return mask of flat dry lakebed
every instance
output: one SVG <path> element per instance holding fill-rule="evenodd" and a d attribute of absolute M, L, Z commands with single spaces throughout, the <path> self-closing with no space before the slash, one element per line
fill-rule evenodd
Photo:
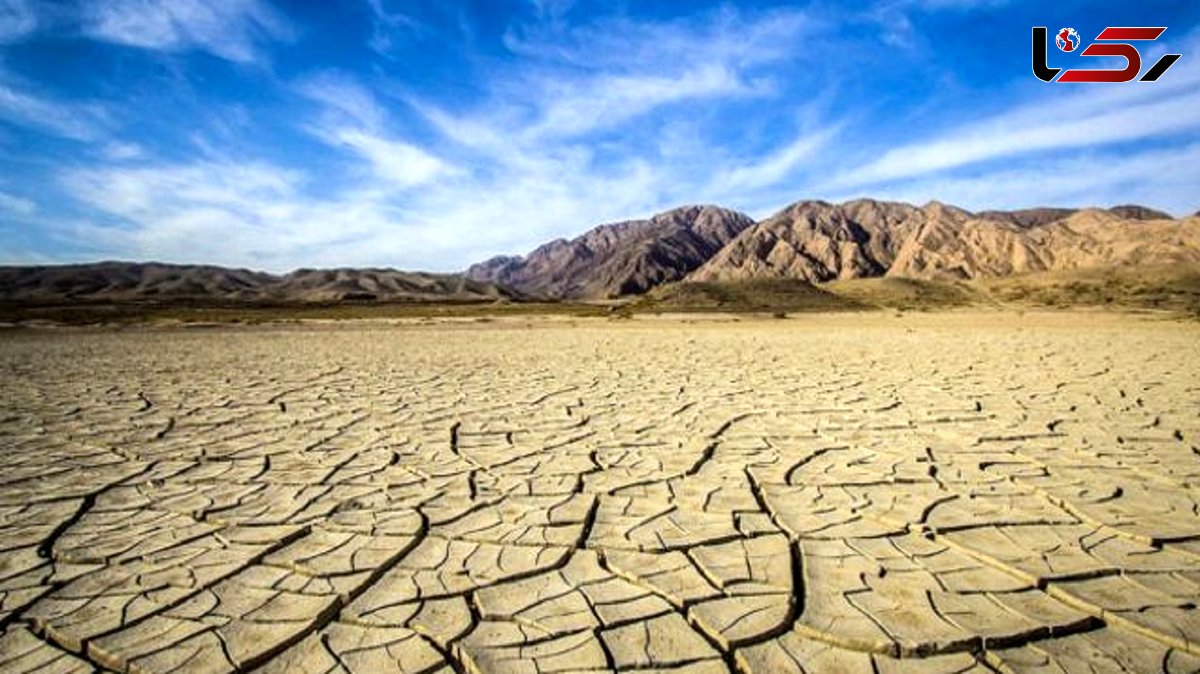
<path fill-rule="evenodd" d="M 1197 671 L 1200 653 L 1200 324 L 1098 314 L 962 314 L 901 317 L 882 313 L 769 320 L 500 320 L 489 323 L 347 324 L 196 330 L 10 330 L 0 336 L 0 665 L 2 671 L 545 672 L 667 669 L 702 672 Z"/>

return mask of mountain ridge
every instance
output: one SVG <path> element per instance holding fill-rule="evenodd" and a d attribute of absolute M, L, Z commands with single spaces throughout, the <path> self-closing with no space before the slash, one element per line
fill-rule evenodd
<path fill-rule="evenodd" d="M 561 299 L 593 299 L 639 294 L 664 283 L 679 280 L 712 256 L 737 234 L 755 223 L 748 215 L 713 205 L 689 205 L 663 212 L 646 219 L 599 225 L 572 239 L 558 238 L 540 246 L 524 256 L 499 256 L 471 266 L 464 273 L 466 277 L 476 281 L 497 283 L 523 294 Z"/>
<path fill-rule="evenodd" d="M 105 261 L 91 264 L 0 267 L 0 301 L 11 303 L 166 302 L 275 303 L 400 302 L 472 302 L 527 299 L 592 300 L 638 296 L 672 283 L 718 283 L 776 279 L 816 284 L 859 279 L 892 278 L 954 282 L 1098 268 L 1200 264 L 1200 214 L 1178 218 L 1144 206 L 1124 205 L 1107 208 L 1035 208 L 973 212 L 934 200 L 919 207 L 906 202 L 858 199 L 838 203 L 801 199 L 757 222 L 743 213 L 713 205 L 687 205 L 646 218 L 594 226 L 575 238 L 555 238 L 525 255 L 495 256 L 456 274 L 409 272 L 386 268 L 299 269 L 283 274 L 217 266 Z"/>
<path fill-rule="evenodd" d="M 935 201 L 919 207 L 904 203 L 860 199 L 837 204 L 821 201 L 798 201 L 741 233 L 719 253 L 687 277 L 691 281 L 730 281 L 754 278 L 794 278 L 816 283 L 857 278 L 898 277 L 944 281 L 990 278 L 1025 273 L 1135 264 L 1200 263 L 1200 219 L 1193 217 L 1174 219 L 1159 217 L 1167 214 L 1140 206 L 1120 206 L 1109 209 L 1033 209 L 973 212 Z"/>
<path fill-rule="evenodd" d="M 299 269 L 280 275 L 253 270 L 206 265 L 189 265 L 149 262 L 104 261 L 84 264 L 0 267 L 0 301 L 32 303 L 143 302 L 294 303 L 322 303 L 352 301 L 488 301 L 516 298 L 513 293 L 494 284 L 476 282 L 458 275 L 400 271 L 387 268 L 369 268 Z"/>
<path fill-rule="evenodd" d="M 714 282 L 777 278 L 819 283 L 842 279 L 896 277 L 946 281 L 1004 276 L 1012 274 L 1128 264 L 1190 263 L 1200 261 L 1200 239 L 1190 218 L 1173 219 L 1169 214 L 1142 205 L 1124 204 L 1105 209 L 1047 207 L 973 212 L 934 200 L 920 207 L 897 201 L 855 199 L 838 204 L 821 200 L 800 200 L 755 223 L 742 213 L 714 206 L 686 206 L 643 219 L 596 226 L 573 239 L 556 238 L 523 255 L 501 255 L 470 266 L 463 274 L 475 280 L 497 283 L 528 295 L 553 299 L 605 299 L 638 295 L 670 282 Z M 710 218 L 718 214 L 725 226 L 716 239 L 677 255 L 661 254 L 677 250 L 679 237 L 705 208 Z M 1164 223 L 1185 223 L 1185 242 L 1163 243 L 1181 238 Z M 1096 220 L 1118 231 L 1116 238 L 1097 230 Z"/>

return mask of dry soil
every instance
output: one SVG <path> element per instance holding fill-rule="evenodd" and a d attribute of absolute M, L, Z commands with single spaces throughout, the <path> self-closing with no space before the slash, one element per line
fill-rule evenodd
<path fill-rule="evenodd" d="M 1200 324 L 1105 314 L 960 314 L 902 316 L 875 313 L 772 320 L 530 320 L 146 330 L 9 330 L 0 337 L 0 666 L 3 671 L 526 672 L 678 669 L 699 672 L 1197 671 L 1200 651 Z"/>

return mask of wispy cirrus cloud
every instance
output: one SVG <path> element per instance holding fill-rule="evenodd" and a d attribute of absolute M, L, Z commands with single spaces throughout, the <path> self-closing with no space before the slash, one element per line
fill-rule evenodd
<path fill-rule="evenodd" d="M 1200 90 L 1200 68 L 1194 60 L 1180 63 L 1171 72 L 1171 79 L 1156 86 L 1137 85 L 1127 88 L 1080 88 L 1057 91 L 1053 101 L 1038 99 L 1010 107 L 975 121 L 962 123 L 887 149 L 874 159 L 844 171 L 825 184 L 828 189 L 839 190 L 892 184 L 951 172 L 1001 160 L 1018 162 L 1053 151 L 1088 152 L 1095 154 L 1120 143 L 1144 143 L 1121 151 L 1121 162 L 1135 163 L 1143 154 L 1156 151 L 1152 141 L 1200 132 Z M 1193 35 L 1182 42 L 1184 52 L 1200 51 L 1200 39 Z"/>
<path fill-rule="evenodd" d="M 40 22 L 38 11 L 31 0 L 0 0 L 0 45 L 20 40 L 37 30 Z"/>
<path fill-rule="evenodd" d="M 102 155 L 107 159 L 114 161 L 124 161 L 137 159 L 144 156 L 145 152 L 143 147 L 136 143 L 117 141 L 112 141 L 105 144 L 101 149 Z"/>
<path fill-rule="evenodd" d="M 201 50 L 230 61 L 252 62 L 263 56 L 262 45 L 271 41 L 290 39 L 295 34 L 289 21 L 264 0 L 221 0 L 214 2 L 203 0 L 108 0 L 83 5 L 80 14 L 81 29 L 84 34 L 95 39 L 127 46 L 166 51 Z"/>
<path fill-rule="evenodd" d="M 735 165 L 718 173 L 713 180 L 714 187 L 718 187 L 730 195 L 742 192 L 776 187 L 803 162 L 810 161 L 829 149 L 842 129 L 842 125 L 834 124 L 818 131 L 800 135 L 790 143 L 773 152 L 751 162 Z"/>
<path fill-rule="evenodd" d="M 624 44 L 624 51 L 649 51 L 643 40 L 675 40 L 682 59 L 686 40 L 709 41 L 709 49 L 688 50 L 685 61 L 665 75 L 633 61 L 574 72 L 576 59 L 599 63 L 615 45 L 608 38 L 591 59 L 572 43 L 572 54 L 508 69 L 487 82 L 488 97 L 470 109 L 450 112 L 414 94 L 379 95 L 362 76 L 327 70 L 290 85 L 291 91 L 312 104 L 293 119 L 298 128 L 357 167 L 349 184 L 319 198 L 311 194 L 318 172 L 308 167 L 293 168 L 211 148 L 205 160 L 110 162 L 63 171 L 58 181 L 72 197 L 102 215 L 91 222 L 66 226 L 72 238 L 104 243 L 95 256 L 217 261 L 283 270 L 302 265 L 354 263 L 451 270 L 489 254 L 529 248 L 547 238 L 596 221 L 625 219 L 691 200 L 711 189 L 712 172 L 696 172 L 697 156 L 709 150 L 703 147 L 641 147 L 641 137 L 614 138 L 606 149 L 595 146 L 589 138 L 624 129 L 645 116 L 657 116 L 662 129 L 695 122 L 690 106 L 703 101 L 713 105 L 770 95 L 755 84 L 753 68 L 787 54 L 781 49 L 768 59 L 750 53 L 722 30 L 767 31 L 764 25 L 725 13 L 691 25 L 691 35 L 647 28 Z M 760 162 L 748 151 L 725 182 L 747 186 L 770 181 L 790 171 L 826 139 L 815 131 Z M 802 26 L 774 15 L 763 19 L 780 35 Z"/>
<path fill-rule="evenodd" d="M 335 144 L 349 149 L 370 163 L 374 169 L 374 176 L 397 189 L 407 189 L 427 184 L 437 179 L 451 176 L 457 171 L 440 158 L 410 143 L 362 130 L 343 128 L 334 131 L 325 137 Z"/>
<path fill-rule="evenodd" d="M 946 202 L 969 205 L 973 209 L 1006 209 L 1052 205 L 1077 207 L 1098 206 L 1102 207 L 1133 203 L 1147 204 L 1172 211 L 1179 217 L 1195 211 L 1194 187 L 1200 183 L 1200 144 L 1192 142 L 1179 146 L 1157 147 L 1119 158 L 1100 150 L 1086 150 L 1013 163 L 987 171 L 959 172 L 927 175 L 908 181 L 874 187 L 867 192 L 848 191 L 830 193 L 841 200 L 869 193 L 873 197 L 921 203 L 935 198 Z"/>
<path fill-rule="evenodd" d="M 487 84 L 491 95 L 472 110 L 447 110 L 417 96 L 405 96 L 403 101 L 438 132 L 441 140 L 464 163 L 483 168 L 452 188 L 425 196 L 422 213 L 440 212 L 466 229 L 494 230 L 497 222 L 521 223 L 487 239 L 500 242 L 488 252 L 523 250 L 563 231 L 564 223 L 624 219 L 687 202 L 712 200 L 789 175 L 833 137 L 837 126 L 798 129 L 783 147 L 762 155 L 758 143 L 739 149 L 714 144 L 714 136 L 728 133 L 719 112 L 729 105 L 769 100 L 778 93 L 765 69 L 798 53 L 814 23 L 802 10 L 749 14 L 725 8 L 685 20 L 631 23 L 617 18 L 567 30 L 540 22 L 510 29 L 505 35 L 505 46 L 523 57 L 519 67 L 502 70 Z M 790 127 L 794 113 L 785 110 L 781 126 Z"/>
<path fill-rule="evenodd" d="M 58 100 L 47 95 L 29 90 L 30 86 L 27 82 L 6 76 L 4 69 L 0 67 L 0 119 L 22 127 L 39 130 L 56 136 L 83 141 L 95 140 L 102 136 L 111 122 L 111 117 L 105 105 L 92 102 L 71 102 Z"/>
<path fill-rule="evenodd" d="M 165 52 L 205 52 L 231 62 L 250 63 L 263 59 L 272 43 L 293 40 L 297 34 L 295 26 L 267 0 L 66 0 L 62 2 L 38 2 L 34 0 L 0 0 L 0 44 L 21 42 L 43 35 L 82 37 L 111 44 Z"/>
<path fill-rule="evenodd" d="M 761 88 L 743 80 L 736 71 L 721 63 L 707 63 L 671 76 L 661 76 L 649 74 L 627 75 L 603 75 L 577 82 L 541 81 L 544 104 L 537 109 L 538 121 L 525 130 L 531 134 L 541 136 L 565 136 L 581 134 L 618 126 L 665 105 L 687 101 L 726 97 L 754 96 L 763 92 Z"/>
<path fill-rule="evenodd" d="M 228 264 L 282 272 L 305 266 L 398 266 L 416 269 L 452 269 L 465 237 L 472 235 L 452 221 L 415 215 L 395 202 L 387 188 L 352 188 L 327 197 L 313 197 L 309 189 L 318 176 L 267 162 L 250 161 L 242 157 L 215 157 L 191 162 L 158 162 L 140 167 L 103 165 L 64 171 L 59 178 L 63 188 L 98 214 L 83 221 L 73 219 L 56 224 L 56 235 L 80 242 L 74 255 L 88 257 Z"/>
<path fill-rule="evenodd" d="M 616 18 L 566 29 L 537 22 L 512 27 L 504 35 L 504 45 L 515 54 L 524 57 L 523 67 L 504 73 L 490 84 L 499 105 L 530 122 L 523 130 L 530 135 L 580 135 L 621 125 L 667 106 L 709 102 L 718 105 L 732 100 L 769 97 L 775 90 L 773 75 L 767 67 L 802 52 L 802 40 L 818 24 L 806 11 L 792 10 L 748 15 L 727 7 L 701 16 L 661 22 L 637 22 Z"/>
<path fill-rule="evenodd" d="M 372 50 L 381 55 L 388 56 L 393 48 L 398 34 L 411 34 L 422 32 L 425 28 L 423 24 L 412 16 L 402 11 L 390 8 L 388 0 L 365 0 L 370 11 L 372 22 L 372 33 L 367 44 Z"/>
<path fill-rule="evenodd" d="M 30 199 L 0 191 L 0 210 L 19 215 L 28 216 L 36 212 L 37 206 L 35 202 Z"/>
<path fill-rule="evenodd" d="M 372 169 L 371 176 L 396 189 L 412 188 L 453 174 L 458 171 L 442 158 L 398 136 L 389 129 L 388 114 L 372 93 L 349 78 L 330 73 L 324 73 L 297 86 L 297 92 L 322 106 L 317 120 L 304 125 L 312 134 L 331 147 L 350 152 L 369 163 Z"/>
<path fill-rule="evenodd" d="M 0 28 L 0 60 L 13 71 L 0 70 L 0 161 L 14 167 L 0 197 L 0 232 L 6 259 L 56 248 L 60 258 L 115 257 L 226 263 L 280 270 L 314 265 L 374 265 L 454 271 L 491 254 L 522 252 L 553 237 L 574 235 L 598 223 L 640 217 L 685 203 L 716 202 L 761 216 L 798 199 L 867 196 L 956 202 L 968 208 L 1139 201 L 1180 212 L 1195 210 L 1193 169 L 1200 76 L 1184 60 L 1154 86 L 1039 89 L 1025 62 L 981 70 L 971 50 L 950 53 L 923 31 L 973 29 L 973 16 L 1002 17 L 1027 51 L 1028 25 L 1000 1 L 890 0 L 754 10 L 713 2 L 669 10 L 552 0 L 456 6 L 429 0 L 372 0 L 291 7 L 291 17 L 269 0 L 115 0 L 105 3 L 0 1 L 0 16 L 18 17 Z M 80 45 L 67 85 L 29 64 L 70 51 L 65 45 Z M 913 49 L 896 49 L 877 34 L 880 11 L 894 12 Z M 1172 49 L 1200 53 L 1200 44 L 1171 42 Z"/>

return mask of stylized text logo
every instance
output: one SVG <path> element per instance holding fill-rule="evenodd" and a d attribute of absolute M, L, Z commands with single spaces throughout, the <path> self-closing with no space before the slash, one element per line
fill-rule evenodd
<path fill-rule="evenodd" d="M 1032 46 L 1034 75 L 1045 82 L 1105 82 L 1116 83 L 1133 81 L 1141 73 L 1141 53 L 1129 42 L 1158 40 L 1167 27 L 1107 27 L 1097 36 L 1096 41 L 1080 52 L 1083 57 L 1108 56 L 1125 58 L 1126 66 L 1122 69 L 1068 69 L 1059 76 L 1061 69 L 1048 67 L 1048 32 L 1046 27 L 1033 27 Z M 1138 81 L 1147 82 L 1156 81 L 1180 58 L 1181 54 L 1164 54 Z M 1071 53 L 1077 51 L 1081 41 L 1077 32 L 1072 28 L 1063 28 L 1055 36 L 1055 43 L 1061 51 Z"/>

